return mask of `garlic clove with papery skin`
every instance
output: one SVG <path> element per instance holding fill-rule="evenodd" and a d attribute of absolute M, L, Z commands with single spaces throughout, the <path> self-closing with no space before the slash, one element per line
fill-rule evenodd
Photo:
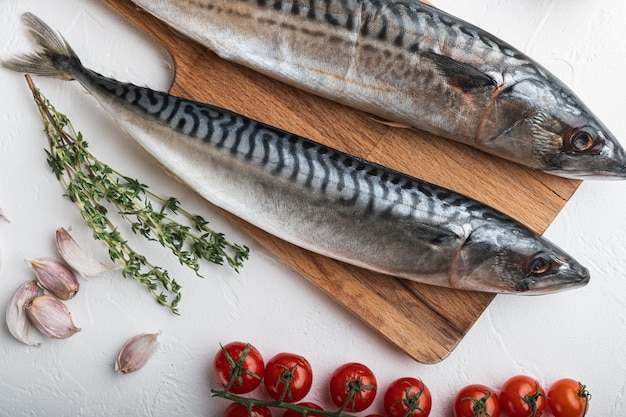
<path fill-rule="evenodd" d="M 32 266 L 38 279 L 39 284 L 53 295 L 58 298 L 65 301 L 73 298 L 79 289 L 79 283 L 77 278 L 73 271 L 57 260 L 50 258 L 38 258 L 25 260 Z"/>
<path fill-rule="evenodd" d="M 41 343 L 29 342 L 29 335 L 30 324 L 24 307 L 33 300 L 38 295 L 40 290 L 35 281 L 28 281 L 23 284 L 16 290 L 9 303 L 6 310 L 6 320 L 7 326 L 10 332 L 16 339 L 25 344 L 39 347 Z"/>
<path fill-rule="evenodd" d="M 108 266 L 100 262 L 95 259 L 82 249 L 72 237 L 67 229 L 63 228 L 59 228 L 56 232 L 56 242 L 59 253 L 66 263 L 75 271 L 84 277 L 93 277 L 112 270 L 117 269 L 117 267 Z"/>
<path fill-rule="evenodd" d="M 61 339 L 68 338 L 81 330 L 74 325 L 71 314 L 66 306 L 61 301 L 54 297 L 49 295 L 42 295 L 36 297 L 26 304 L 25 309 L 27 315 L 30 321 L 40 332 L 49 337 L 54 338 Z"/>
<path fill-rule="evenodd" d="M 161 333 L 160 331 L 156 333 L 142 333 L 133 337 L 126 342 L 120 351 L 116 360 L 115 369 L 116 372 L 123 374 L 134 372 L 144 367 L 145 365 L 158 348 L 158 343 L 157 338 Z"/>

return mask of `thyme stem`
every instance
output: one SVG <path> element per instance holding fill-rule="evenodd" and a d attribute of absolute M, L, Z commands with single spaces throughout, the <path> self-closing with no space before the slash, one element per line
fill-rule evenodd
<path fill-rule="evenodd" d="M 182 208 L 176 197 L 164 198 L 155 194 L 144 184 L 123 174 L 100 161 L 87 150 L 88 144 L 64 114 L 58 112 L 50 102 L 35 86 L 30 76 L 25 75 L 43 122 L 49 146 L 46 151 L 48 165 L 67 192 L 66 196 L 75 203 L 87 225 L 92 229 L 94 238 L 105 242 L 111 260 L 121 265 L 124 276 L 133 278 L 145 285 L 158 301 L 178 315 L 177 307 L 181 298 L 180 285 L 169 275 L 168 271 L 152 263 L 130 246 L 107 215 L 108 211 L 104 204 L 114 207 L 121 218 L 130 224 L 132 232 L 159 243 L 177 256 L 181 264 L 190 268 L 200 277 L 199 271 L 201 259 L 220 265 L 225 262 L 237 272 L 249 255 L 249 248 L 228 241 L 223 234 L 214 231 L 203 217 L 193 214 Z M 181 214 L 189 224 L 182 224 L 172 218 Z"/>

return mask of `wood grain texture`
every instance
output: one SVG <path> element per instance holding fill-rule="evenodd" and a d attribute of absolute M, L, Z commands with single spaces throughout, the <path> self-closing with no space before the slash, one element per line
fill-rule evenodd
<path fill-rule="evenodd" d="M 217 105 L 350 153 L 368 159 L 473 197 L 510 215 L 540 233 L 544 231 L 579 185 L 577 181 L 567 180 L 532 171 L 480 152 L 469 147 L 424 133 L 388 127 L 376 122 L 368 115 L 293 88 L 238 65 L 223 60 L 199 45 L 184 38 L 127 0 L 104 0 L 112 7 L 165 47 L 172 56 L 175 67 L 175 77 L 170 93 Z M 263 245 L 347 309 L 417 361 L 425 363 L 434 363 L 443 359 L 452 351 L 493 299 L 493 295 L 438 288 L 370 272 L 317 255 L 284 242 L 230 215 L 225 214 Z"/>

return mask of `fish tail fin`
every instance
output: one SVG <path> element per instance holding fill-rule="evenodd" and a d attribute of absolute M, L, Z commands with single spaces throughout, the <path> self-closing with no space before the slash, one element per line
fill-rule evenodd
<path fill-rule="evenodd" d="M 0 63 L 5 68 L 18 72 L 28 73 L 41 76 L 70 80 L 74 79 L 73 75 L 77 68 L 83 67 L 77 55 L 61 34 L 51 28 L 39 18 L 31 13 L 23 13 L 22 20 L 29 32 L 37 48 L 37 50 L 29 54 L 23 54 L 8 60 L 1 60 Z"/>

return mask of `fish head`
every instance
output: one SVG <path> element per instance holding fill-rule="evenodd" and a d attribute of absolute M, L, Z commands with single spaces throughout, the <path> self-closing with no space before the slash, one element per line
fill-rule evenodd
<path fill-rule="evenodd" d="M 494 93 L 490 102 L 482 116 L 475 137 L 477 145 L 488 152 L 504 155 L 509 159 L 555 175 L 577 179 L 626 179 L 626 153 L 618 141 L 604 125 L 591 112 L 577 96 L 547 72 L 544 74 L 519 74 L 509 77 Z"/>
<path fill-rule="evenodd" d="M 450 283 L 452 287 L 465 290 L 528 295 L 534 295 L 558 292 L 583 286 L 589 282 L 589 271 L 555 245 L 520 225 L 503 225 L 485 222 L 474 229 L 466 238 L 462 246 L 457 250 L 450 273 Z"/>

